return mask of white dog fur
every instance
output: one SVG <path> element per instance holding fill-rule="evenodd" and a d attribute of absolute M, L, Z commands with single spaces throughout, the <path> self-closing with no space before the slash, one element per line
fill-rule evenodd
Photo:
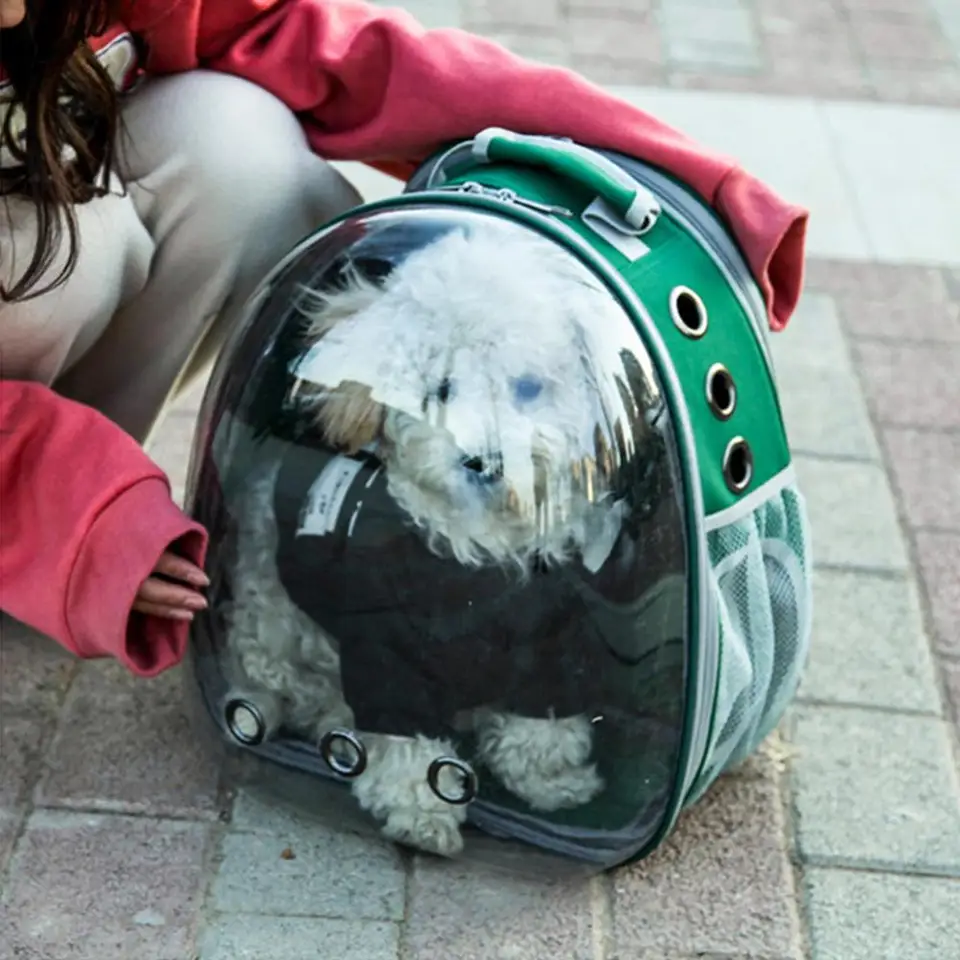
<path fill-rule="evenodd" d="M 608 293 L 568 254 L 529 232 L 491 219 L 487 226 L 452 232 L 410 255 L 380 285 L 354 276 L 345 288 L 306 294 L 301 307 L 308 320 L 307 351 L 299 369 L 298 391 L 331 446 L 352 453 L 374 442 L 387 471 L 388 489 L 432 547 L 450 552 L 464 565 L 503 563 L 524 577 L 534 556 L 559 564 L 576 552 L 600 565 L 619 531 L 619 512 L 604 484 L 606 467 L 597 451 L 598 424 L 612 446 L 612 424 L 624 416 L 623 399 L 597 369 L 617 370 L 623 316 Z M 260 705 L 274 733 L 282 726 L 315 742 L 334 727 L 352 728 L 353 716 L 340 691 L 338 643 L 290 601 L 279 580 L 274 560 L 278 536 L 271 505 L 278 464 L 266 463 L 250 476 L 241 499 L 230 507 L 237 524 L 237 554 L 231 580 L 234 596 L 227 613 L 233 692 L 241 690 Z M 538 811 L 582 806 L 604 789 L 591 754 L 594 740 L 589 716 L 541 719 L 482 709 L 458 720 L 475 731 L 482 760 L 506 788 Z M 456 755 L 452 742 L 359 731 L 367 752 L 368 768 L 350 784 L 358 803 L 380 823 L 385 837 L 448 857 L 460 852 L 466 808 L 440 801 L 427 784 L 427 768 L 436 757 Z"/>

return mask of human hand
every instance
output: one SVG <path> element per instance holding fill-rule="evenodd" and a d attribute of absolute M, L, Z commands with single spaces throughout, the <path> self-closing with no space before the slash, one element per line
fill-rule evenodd
<path fill-rule="evenodd" d="M 209 585 L 209 579 L 200 568 L 189 561 L 170 552 L 165 552 L 159 560 L 151 575 L 141 585 L 132 609 L 147 615 L 179 620 L 193 621 L 195 612 L 206 609 L 208 603 L 199 590 Z"/>

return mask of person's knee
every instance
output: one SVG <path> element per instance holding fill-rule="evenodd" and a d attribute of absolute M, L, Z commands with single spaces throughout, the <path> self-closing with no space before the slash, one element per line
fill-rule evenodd
<path fill-rule="evenodd" d="M 153 81 L 135 95 L 125 116 L 128 144 L 123 153 L 126 177 L 139 185 L 147 207 L 145 219 L 155 221 L 157 233 L 189 218 L 208 250 L 237 245 L 238 239 L 259 247 L 288 244 L 362 200 L 358 192 L 341 173 L 312 153 L 296 115 L 270 93 L 240 78 L 199 71 Z"/>

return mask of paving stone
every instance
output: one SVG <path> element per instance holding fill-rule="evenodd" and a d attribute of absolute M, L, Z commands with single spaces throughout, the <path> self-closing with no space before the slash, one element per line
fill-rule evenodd
<path fill-rule="evenodd" d="M 898 523 L 893 498 L 883 469 L 876 464 L 819 460 L 798 456 L 795 461 L 799 484 L 808 504 L 812 534 L 814 560 L 817 565 L 843 566 L 902 572 L 908 569 L 906 549 Z"/>
<path fill-rule="evenodd" d="M 46 759 L 46 768 L 37 791 L 37 801 L 43 805 L 143 813 L 159 816 L 215 817 L 217 813 L 218 768 L 190 724 L 184 708 L 179 667 L 150 680 L 132 676 L 115 661 L 101 661 L 85 664 L 74 684 L 63 707 L 58 730 Z"/>
<path fill-rule="evenodd" d="M 546 31 L 535 33 L 530 32 L 526 33 L 508 28 L 498 27 L 484 31 L 484 36 L 504 47 L 516 55 L 537 62 L 554 66 L 569 66 L 571 59 L 571 55 L 567 38 L 557 33 Z"/>
<path fill-rule="evenodd" d="M 23 814 L 21 813 L 0 808 L 0 881 L 1 881 L 21 825 Z M 2 923 L 2 901 L 0 901 L 0 923 Z"/>
<path fill-rule="evenodd" d="M 948 873 L 960 877 L 960 792 L 947 725 L 939 719 L 843 708 L 797 706 L 793 716 L 793 797 L 797 814 L 798 849 L 807 862 L 857 864 L 890 869 Z"/>
<path fill-rule="evenodd" d="M 960 304 L 954 302 L 932 303 L 918 302 L 912 303 L 903 298 L 899 300 L 875 301 L 852 295 L 838 301 L 844 328 L 857 338 L 885 338 L 901 342 L 922 341 L 933 341 L 951 343 L 960 343 Z"/>
<path fill-rule="evenodd" d="M 693 809 L 684 815 L 674 836 L 649 859 L 615 874 L 613 913 L 614 957 L 659 956 L 679 957 L 714 955 L 752 956 L 768 958 L 793 956 L 797 926 L 795 917 L 792 876 L 784 846 L 781 802 L 774 782 L 726 776 Z"/>
<path fill-rule="evenodd" d="M 7 707 L 25 707 L 52 708 L 63 695 L 78 664 L 78 660 L 52 640 L 8 616 L 0 613 L 0 705 Z"/>
<path fill-rule="evenodd" d="M 590 881 L 569 881 L 533 880 L 494 874 L 487 870 L 418 859 L 411 882 L 407 921 L 404 932 L 403 955 L 410 960 L 432 960 L 440 956 L 468 960 L 541 960 L 546 957 L 561 957 L 565 960 L 592 960 L 594 936 Z"/>
<path fill-rule="evenodd" d="M 396 923 L 369 921 L 358 923 L 343 920 L 234 915 L 227 915 L 204 933 L 199 960 L 347 960 L 397 960 L 399 931 Z"/>
<path fill-rule="evenodd" d="M 814 616 L 811 650 L 799 695 L 813 700 L 938 714 L 939 699 L 935 669 L 923 625 L 919 601 L 912 582 L 838 571 L 816 571 L 813 578 Z"/>
<path fill-rule="evenodd" d="M 511 0 L 463 0 L 463 19 L 470 29 L 482 28 L 486 24 L 494 24 L 500 26 L 521 26 L 526 28 L 543 27 L 553 27 L 562 20 L 562 9 L 561 0 L 526 0 L 521 4 Z"/>
<path fill-rule="evenodd" d="M 385 7 L 400 6 L 409 13 L 426 29 L 455 28 L 462 28 L 464 21 L 464 15 L 462 4 L 457 0 L 405 0 L 401 3 L 387 2 L 383 0 L 375 0 L 376 5 Z"/>
<path fill-rule="evenodd" d="M 854 345 L 854 352 L 859 362 L 867 398 L 878 421 L 886 425 L 934 427 L 941 429 L 960 429 L 960 378 L 955 374 L 960 367 L 960 345 L 940 344 L 895 344 L 861 342 Z"/>
<path fill-rule="evenodd" d="M 568 20 L 568 29 L 570 49 L 574 57 L 599 60 L 606 59 L 625 61 L 635 60 L 659 65 L 662 59 L 662 50 L 658 27 L 653 18 L 631 22 L 628 26 L 616 19 L 596 16 L 572 15 Z"/>
<path fill-rule="evenodd" d="M 38 771 L 41 746 L 48 734 L 51 721 L 47 716 L 36 713 L 19 714 L 9 708 L 0 711 L 0 809 L 10 810 L 21 805 L 28 797 Z"/>
<path fill-rule="evenodd" d="M 911 20 L 902 17 L 898 19 L 872 15 L 855 17 L 852 23 L 854 36 L 859 49 L 867 59 L 885 63 L 908 61 L 923 63 L 950 62 L 953 56 L 953 52 L 943 34 L 933 23 L 922 18 Z"/>
<path fill-rule="evenodd" d="M 883 101 L 893 101 L 907 104 L 955 106 L 960 102 L 960 69 L 949 62 L 938 62 L 932 63 L 916 62 L 903 64 L 867 64 L 864 70 L 877 98 Z"/>
<path fill-rule="evenodd" d="M 959 737 L 960 735 L 960 660 L 948 660 L 940 662 L 944 675 L 948 700 L 948 705 Z"/>
<path fill-rule="evenodd" d="M 176 960 L 192 957 L 195 921 L 199 905 L 207 826 L 195 823 L 47 811 L 34 812 L 12 857 L 8 882 L 0 916 L 0 941 L 9 945 L 9 956 L 40 960 L 89 960 L 93 958 Z"/>
<path fill-rule="evenodd" d="M 960 532 L 960 434 L 946 434 L 889 428 L 883 431 L 883 438 L 888 454 L 888 462 L 898 497 L 910 525 L 914 527 L 933 527 Z"/>
<path fill-rule="evenodd" d="M 936 643 L 940 650 L 949 655 L 960 656 L 960 555 L 960 535 L 929 532 L 915 534 L 916 550 L 921 574 L 931 611 Z"/>
<path fill-rule="evenodd" d="M 813 258 L 807 262 L 806 283 L 808 288 L 837 296 L 845 307 L 862 302 L 892 305 L 899 309 L 913 307 L 924 309 L 930 306 L 942 306 L 952 298 L 947 272 L 936 267 L 884 263 L 840 261 L 821 258 Z"/>
<path fill-rule="evenodd" d="M 738 0 L 715 0 L 711 3 L 691 3 L 687 0 L 663 0 L 660 17 L 666 55 L 671 62 L 700 65 L 708 64 L 716 68 L 750 69 L 760 67 L 760 57 L 756 34 L 748 8 Z"/>
<path fill-rule="evenodd" d="M 804 874 L 808 892 L 813 960 L 937 960 L 955 956 L 960 937 L 960 884 L 952 880 L 812 868 Z"/>
<path fill-rule="evenodd" d="M 812 293 L 804 296 L 791 322 L 784 331 L 770 339 L 790 443 L 797 453 L 879 460 L 879 451 L 867 410 L 842 331 L 836 305 L 831 297 Z"/>
<path fill-rule="evenodd" d="M 781 403 L 789 441 L 795 454 L 810 454 L 823 457 L 838 457 L 877 461 L 880 455 L 870 418 L 857 381 L 853 373 L 803 371 L 790 366 L 777 369 Z"/>
<path fill-rule="evenodd" d="M 807 373 L 811 371 L 849 374 L 853 369 L 849 351 L 844 335 L 835 299 L 826 293 L 807 292 L 803 295 L 787 328 L 781 332 L 771 336 L 770 343 L 777 370 L 794 369 L 799 373 Z"/>
<path fill-rule="evenodd" d="M 213 888 L 214 908 L 229 913 L 271 913 L 280 915 L 337 918 L 348 920 L 401 920 L 404 913 L 405 877 L 402 860 L 397 849 L 376 838 L 355 835 L 275 809 L 247 793 L 241 793 L 233 820 L 233 830 L 224 838 L 222 859 Z M 282 855 L 287 851 L 293 852 L 291 860 Z"/>

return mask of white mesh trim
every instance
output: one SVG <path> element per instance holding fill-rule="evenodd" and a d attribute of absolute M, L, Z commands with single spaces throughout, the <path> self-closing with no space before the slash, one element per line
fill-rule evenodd
<path fill-rule="evenodd" d="M 728 508 L 709 515 L 705 522 L 705 528 L 708 533 L 733 523 L 752 514 L 761 506 L 782 492 L 785 488 L 795 486 L 796 482 L 795 470 L 792 464 Z"/>

